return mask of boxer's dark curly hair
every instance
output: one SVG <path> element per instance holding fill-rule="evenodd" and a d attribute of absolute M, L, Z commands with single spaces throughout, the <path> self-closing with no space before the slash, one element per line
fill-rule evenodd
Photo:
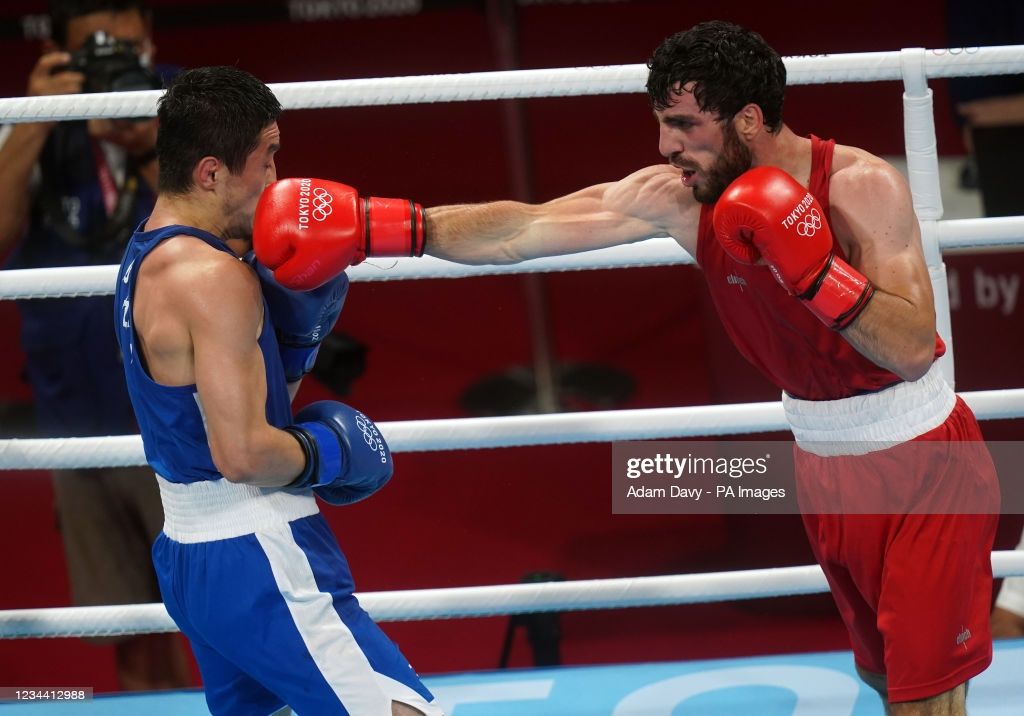
<path fill-rule="evenodd" d="M 242 173 L 249 155 L 258 145 L 262 132 L 280 116 L 282 109 L 280 103 L 265 84 L 250 74 L 235 67 L 223 66 L 197 68 L 183 72 L 176 77 L 159 101 L 157 151 L 159 159 L 159 191 L 180 194 L 192 188 L 192 172 L 197 163 L 205 156 L 212 156 L 222 161 L 233 174 Z"/>
<path fill-rule="evenodd" d="M 734 24 L 721 21 L 703 22 L 667 38 L 655 51 L 648 63 L 647 93 L 654 108 L 662 111 L 671 105 L 683 86 L 693 83 L 694 96 L 701 110 L 713 112 L 719 119 L 730 118 L 751 102 L 761 108 L 766 126 L 774 133 L 781 129 L 786 73 L 785 67 L 779 54 L 767 44 L 759 34 Z"/>

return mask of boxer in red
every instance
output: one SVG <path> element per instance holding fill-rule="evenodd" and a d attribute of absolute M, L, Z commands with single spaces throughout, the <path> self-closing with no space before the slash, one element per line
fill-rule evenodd
<path fill-rule="evenodd" d="M 997 515 L 955 513 L 967 489 L 981 512 L 998 512 L 998 483 L 973 414 L 945 383 L 934 361 L 945 350 L 936 333 L 934 301 L 909 188 L 898 170 L 864 150 L 792 132 L 781 119 L 786 71 L 780 56 L 754 32 L 724 22 L 707 22 L 668 38 L 652 56 L 647 86 L 659 127 L 659 148 L 669 164 L 646 167 L 618 181 L 592 186 L 537 206 L 508 202 L 427 209 L 426 253 L 462 263 L 502 263 L 606 247 L 654 237 L 673 237 L 701 266 L 725 329 L 743 355 L 784 391 L 784 404 L 797 441 L 798 488 L 808 536 L 850 633 L 857 667 L 863 678 L 880 693 L 890 714 L 964 714 L 967 680 L 984 670 L 992 660 L 988 616 L 991 594 L 990 558 Z M 906 514 L 814 514 L 831 485 L 840 493 L 895 477 L 869 472 L 885 461 L 868 459 L 854 476 L 843 447 L 927 444 L 974 444 L 974 449 L 950 451 L 945 463 L 936 449 L 916 466 L 919 487 L 907 494 L 929 496 L 924 504 L 903 504 Z M 965 468 L 966 455 L 977 461 Z"/>
<path fill-rule="evenodd" d="M 618 181 L 592 186 L 537 206 L 511 202 L 427 208 L 425 253 L 461 263 L 503 263 L 601 248 L 656 237 L 673 237 L 701 265 L 724 327 L 742 354 L 783 390 L 783 403 L 795 437 L 798 493 L 808 535 L 850 634 L 858 672 L 882 695 L 888 714 L 965 714 L 966 682 L 989 666 L 992 650 L 988 619 L 992 581 L 990 558 L 998 512 L 998 482 L 973 414 L 944 381 L 934 361 L 946 350 L 936 333 L 934 301 L 909 188 L 895 168 L 864 150 L 792 132 L 781 120 L 786 73 L 781 57 L 754 32 L 723 22 L 707 22 L 668 38 L 652 56 L 647 86 L 659 127 L 659 148 L 669 163 L 644 168 Z M 870 502 L 864 495 L 896 495 L 891 502 Z M 333 254 L 326 239 L 319 250 Z"/>

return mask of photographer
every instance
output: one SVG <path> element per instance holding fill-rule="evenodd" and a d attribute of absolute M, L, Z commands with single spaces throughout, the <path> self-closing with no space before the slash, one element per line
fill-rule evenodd
<path fill-rule="evenodd" d="M 133 228 L 152 211 L 158 168 L 155 151 L 156 119 L 14 124 L 0 128 L 0 258 L 11 251 L 10 268 L 117 264 Z M 21 301 L 22 341 L 39 430 L 46 437 L 136 434 L 138 430 L 128 398 L 111 323 L 112 296 Z M 152 471 L 141 468 L 56 470 L 54 480 L 57 514 L 65 549 L 74 603 L 83 605 L 157 602 L 161 600 L 151 565 L 149 549 L 164 520 Z M 140 0 L 53 0 L 50 5 L 52 39 L 28 76 L 27 96 L 160 88 L 160 79 L 149 69 L 152 53 L 150 13 Z M 190 685 L 187 662 L 178 634 L 157 634 L 114 640 L 118 676 L 122 689 L 175 688 Z"/>

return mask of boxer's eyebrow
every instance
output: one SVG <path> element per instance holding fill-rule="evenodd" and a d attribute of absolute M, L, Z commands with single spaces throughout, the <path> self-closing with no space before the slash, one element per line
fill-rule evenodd
<path fill-rule="evenodd" d="M 662 115 L 659 119 L 660 122 L 667 125 L 677 127 L 686 127 L 697 123 L 698 119 L 695 115 L 687 114 L 678 115 L 666 116 Z"/>

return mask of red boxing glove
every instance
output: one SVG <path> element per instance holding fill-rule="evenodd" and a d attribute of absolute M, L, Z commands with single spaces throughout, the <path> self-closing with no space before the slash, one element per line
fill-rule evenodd
<path fill-rule="evenodd" d="M 790 293 L 800 298 L 812 313 L 833 329 L 843 330 L 863 311 L 873 294 L 873 286 L 867 278 L 834 253 L 832 235 L 823 210 L 817 200 L 785 171 L 774 167 L 764 166 L 750 169 L 731 183 L 715 205 L 713 221 L 716 238 L 727 253 L 740 263 L 753 264 L 763 257 L 780 284 Z"/>
<path fill-rule="evenodd" d="M 272 269 L 276 280 L 292 290 L 313 290 L 338 275 L 349 266 L 358 264 L 368 256 L 421 256 L 424 248 L 424 228 L 422 207 L 413 201 L 372 197 L 360 198 L 354 188 L 331 181 L 307 178 L 291 178 L 272 183 L 261 195 L 255 213 L 253 233 L 253 249 L 260 263 Z"/>

